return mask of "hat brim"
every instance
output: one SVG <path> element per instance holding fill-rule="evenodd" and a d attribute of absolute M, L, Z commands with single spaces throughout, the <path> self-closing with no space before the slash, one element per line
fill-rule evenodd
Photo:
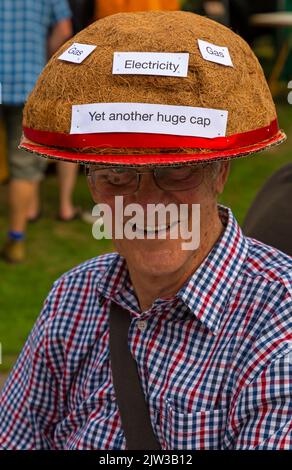
<path fill-rule="evenodd" d="M 277 134 L 267 140 L 241 148 L 216 151 L 200 151 L 192 153 L 188 153 L 166 154 L 168 153 L 154 154 L 111 155 L 80 152 L 42 145 L 34 142 L 28 139 L 23 135 L 20 143 L 19 148 L 24 150 L 46 158 L 83 164 L 91 164 L 104 166 L 175 166 L 185 164 L 209 163 L 215 161 L 226 160 L 230 160 L 267 150 L 286 141 L 286 135 L 282 130 L 278 130 Z"/>

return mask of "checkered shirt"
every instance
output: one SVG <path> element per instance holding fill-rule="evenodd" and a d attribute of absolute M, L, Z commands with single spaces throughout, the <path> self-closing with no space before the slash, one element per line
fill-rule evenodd
<path fill-rule="evenodd" d="M 71 16 L 67 0 L 0 0 L 0 83 L 2 94 L 2 102 L 0 97 L 0 103 L 8 105 L 22 105 L 33 88 L 37 79 L 43 68 L 47 59 L 47 40 L 49 29 L 57 22 Z"/>
<path fill-rule="evenodd" d="M 127 449 L 112 381 L 109 352 L 109 315 L 111 299 L 128 310 L 131 317 L 129 333 L 129 347 L 136 362 L 146 400 L 148 404 L 154 432 L 163 449 L 292 449 L 291 396 L 292 346 L 291 328 L 292 298 L 292 258 L 273 248 L 253 239 L 245 237 L 229 209 L 220 206 L 220 216 L 225 226 L 224 232 L 200 266 L 173 298 L 157 299 L 148 310 L 141 313 L 124 258 L 115 253 L 106 254 L 85 262 L 64 275 L 56 281 L 44 304 L 42 311 L 6 383 L 0 399 L 0 446 L 5 449 Z"/>

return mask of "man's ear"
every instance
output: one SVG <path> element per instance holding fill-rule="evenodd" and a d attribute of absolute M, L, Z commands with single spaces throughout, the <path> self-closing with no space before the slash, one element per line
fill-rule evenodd
<path fill-rule="evenodd" d="M 228 161 L 224 161 L 220 163 L 220 169 L 216 178 L 215 183 L 215 190 L 218 195 L 222 193 L 224 189 L 224 187 L 228 178 L 229 173 L 230 169 L 230 162 Z"/>

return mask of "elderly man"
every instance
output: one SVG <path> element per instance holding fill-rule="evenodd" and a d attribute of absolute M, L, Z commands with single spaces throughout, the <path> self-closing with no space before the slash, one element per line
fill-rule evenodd
<path fill-rule="evenodd" d="M 87 165 L 89 186 L 94 200 L 111 214 L 104 223 L 113 225 L 113 238 L 117 251 L 88 261 L 73 269 L 56 281 L 1 395 L 0 416 L 0 446 L 7 449 L 291 449 L 291 392 L 289 386 L 291 370 L 291 258 L 269 246 L 244 236 L 230 209 L 217 205 L 217 196 L 222 192 L 228 176 L 229 159 L 257 152 L 283 141 L 286 136 L 278 129 L 271 97 L 258 62 L 244 41 L 223 26 L 189 13 L 159 13 L 116 14 L 94 24 L 75 38 L 75 43 L 97 45 L 82 65 L 69 64 L 54 56 L 26 105 L 24 116 L 24 136 L 21 147 L 40 155 L 82 162 Z M 111 75 L 112 52 L 139 50 L 145 60 L 144 52 L 161 50 L 162 42 L 165 53 L 175 50 L 189 51 L 190 61 L 187 76 L 138 77 L 138 73 Z M 114 125 L 109 116 L 123 117 L 132 112 L 157 116 L 155 126 L 145 120 L 138 130 L 136 122 Z M 164 224 L 148 221 L 148 215 L 158 203 L 160 208 L 175 207 L 189 211 L 169 211 Z M 210 121 L 208 131 L 196 126 L 191 132 L 184 127 L 188 118 L 201 115 Z M 182 124 L 162 126 L 157 113 L 175 112 Z M 213 60 L 207 60 L 198 46 L 200 37 L 212 43 Z M 183 249 L 187 231 L 173 230 L 184 227 L 190 231 L 200 229 L 194 245 Z M 225 45 L 229 49 L 232 65 L 226 55 L 224 65 L 218 58 Z M 133 392 L 136 378 L 132 368 L 134 362 L 141 391 Z M 131 218 L 133 204 L 141 209 L 139 217 Z M 184 43 L 178 48 L 171 42 L 177 38 Z M 66 96 L 61 104 L 58 85 Z M 156 92 L 156 97 L 148 97 L 144 90 Z M 136 237 L 125 230 L 129 222 Z M 70 42 L 59 53 L 73 49 Z M 91 72 L 99 86 L 91 85 Z M 107 56 L 101 56 L 106 41 Z M 228 129 L 224 128 L 228 110 Z M 170 26 L 177 34 L 169 35 Z M 79 88 L 73 86 L 78 76 Z M 122 208 L 116 204 L 122 198 Z M 191 210 L 199 206 L 199 213 Z"/>

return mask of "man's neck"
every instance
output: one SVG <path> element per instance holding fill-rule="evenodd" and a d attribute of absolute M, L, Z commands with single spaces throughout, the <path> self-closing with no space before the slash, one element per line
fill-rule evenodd
<path fill-rule="evenodd" d="M 178 271 L 171 274 L 171 280 L 169 274 L 163 275 L 149 275 L 139 272 L 135 266 L 130 266 L 128 263 L 129 274 L 140 305 L 141 311 L 144 311 L 150 308 L 155 300 L 159 298 L 169 298 L 174 296 L 184 284 L 191 275 L 196 271 L 213 247 L 221 235 L 223 230 L 223 225 L 218 215 L 218 217 L 212 231 L 212 236 L 208 233 L 201 241 L 199 249 L 192 253 L 192 254 L 187 261 Z"/>

